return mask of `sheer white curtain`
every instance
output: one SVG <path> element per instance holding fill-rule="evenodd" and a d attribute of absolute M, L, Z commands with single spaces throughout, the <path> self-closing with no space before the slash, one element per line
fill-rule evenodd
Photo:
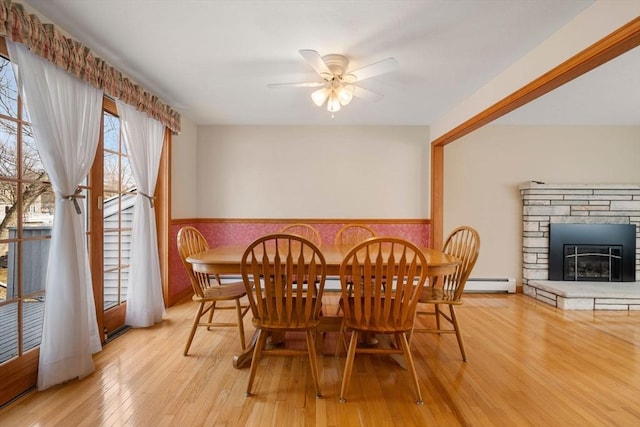
<path fill-rule="evenodd" d="M 116 101 L 126 148 L 130 161 L 138 192 L 134 205 L 134 214 L 132 228 L 131 252 L 126 314 L 125 323 L 133 327 L 147 327 L 162 320 L 165 311 L 163 298 L 157 242 L 156 225 L 153 197 L 156 184 L 163 142 L 164 127 L 161 123 L 151 118 L 144 113 L 125 103 Z"/>
<path fill-rule="evenodd" d="M 26 103 L 41 160 L 55 191 L 55 212 L 45 286 L 46 292 L 44 318 L 37 383 L 40 390 L 71 379 L 84 377 L 94 371 L 92 354 L 101 350 L 101 340 L 98 332 L 86 241 L 85 225 L 83 215 L 84 200 L 76 197 L 78 186 L 87 175 L 96 153 L 102 113 L 102 91 L 72 76 L 62 69 L 32 53 L 23 45 L 7 41 L 11 60 L 14 65 L 20 92 Z"/>

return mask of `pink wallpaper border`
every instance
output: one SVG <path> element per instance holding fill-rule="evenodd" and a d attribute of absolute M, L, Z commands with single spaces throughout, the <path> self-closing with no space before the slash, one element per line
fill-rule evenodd
<path fill-rule="evenodd" d="M 174 220 L 170 226 L 169 271 L 169 288 L 170 300 L 168 304 L 172 304 L 184 294 L 188 292 L 191 286 L 177 251 L 176 239 L 178 231 L 184 226 L 189 225 L 194 226 L 205 236 L 211 247 L 233 245 L 247 245 L 257 238 L 267 234 L 279 232 L 284 226 L 294 223 L 304 222 L 316 228 L 321 235 L 323 244 L 332 244 L 336 233 L 343 226 L 348 223 L 355 223 L 368 225 L 379 235 L 400 237 L 411 241 L 420 246 L 429 246 L 431 226 L 428 220 L 389 220 L 368 222 L 364 221 L 339 221 L 333 222 L 325 220 L 314 222 L 314 220 L 295 221 L 287 220 L 278 221 L 250 220 L 235 221 L 221 220 Z"/>

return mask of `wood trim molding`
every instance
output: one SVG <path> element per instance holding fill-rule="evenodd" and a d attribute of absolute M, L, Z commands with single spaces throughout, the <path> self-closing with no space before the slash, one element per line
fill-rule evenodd
<path fill-rule="evenodd" d="M 444 208 L 443 204 L 444 198 L 444 146 L 440 145 L 431 147 L 431 173 L 432 177 L 431 182 L 430 198 L 431 210 L 431 238 L 430 243 L 432 248 L 441 248 L 444 241 L 443 230 Z"/>
<path fill-rule="evenodd" d="M 164 133 L 164 138 L 159 167 L 159 173 L 157 179 L 155 191 L 156 205 L 156 228 L 158 243 L 159 260 L 164 302 L 169 299 L 169 247 L 171 239 L 169 234 L 171 210 L 170 185 L 170 176 L 172 133 L 170 129 L 165 126 Z"/>
<path fill-rule="evenodd" d="M 634 19 L 585 49 L 511 94 L 439 137 L 432 141 L 431 178 L 431 225 L 432 245 L 442 244 L 437 237 L 442 238 L 444 221 L 444 152 L 440 152 L 435 148 L 442 148 L 458 139 L 557 88 L 620 55 L 640 45 L 640 16 Z"/>
<path fill-rule="evenodd" d="M 0 382 L 0 406 L 5 404 L 20 394 L 35 386 L 37 380 L 37 376 L 39 356 L 39 347 L 32 350 L 27 351 L 20 357 L 6 362 L 0 365 L 0 378 L 2 378 L 2 382 Z"/>
<path fill-rule="evenodd" d="M 181 218 L 181 219 L 171 219 L 171 225 L 206 223 L 275 223 L 279 224 L 284 223 L 313 223 L 317 224 L 322 223 L 332 224 L 332 223 L 375 224 L 430 224 L 432 219 L 360 219 L 348 218 L 344 219 L 312 218 L 226 218 Z"/>

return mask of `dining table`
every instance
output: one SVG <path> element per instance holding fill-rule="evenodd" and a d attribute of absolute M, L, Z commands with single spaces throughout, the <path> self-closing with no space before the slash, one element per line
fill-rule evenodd
<path fill-rule="evenodd" d="M 191 263 L 194 271 L 213 275 L 229 275 L 236 276 L 241 274 L 241 260 L 247 246 L 238 245 L 213 247 L 207 250 L 189 256 L 186 261 Z M 428 267 L 428 274 L 429 278 L 452 274 L 461 262 L 459 259 L 438 250 L 426 247 L 420 247 L 421 252 L 425 255 Z M 320 247 L 326 263 L 327 278 L 338 278 L 341 263 L 352 246 L 332 245 L 328 244 Z M 246 367 L 250 363 L 257 338 L 257 333 L 254 333 L 250 344 L 239 354 L 233 357 L 233 367 L 238 368 Z M 336 315 L 330 315 L 321 317 L 321 327 L 323 331 L 332 330 L 340 325 L 340 317 Z"/>

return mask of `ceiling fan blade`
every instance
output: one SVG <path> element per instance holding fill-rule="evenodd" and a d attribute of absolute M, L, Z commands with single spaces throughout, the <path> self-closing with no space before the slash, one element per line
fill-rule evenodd
<path fill-rule="evenodd" d="M 320 76 L 327 75 L 332 75 L 332 72 L 322 59 L 322 58 L 318 52 L 314 50 L 300 50 L 299 52 L 301 55 L 311 66 Z"/>
<path fill-rule="evenodd" d="M 383 95 L 379 93 L 357 86 L 354 86 L 354 90 L 353 95 L 360 98 L 364 99 L 368 101 L 374 102 L 378 101 L 383 98 Z"/>
<path fill-rule="evenodd" d="M 268 84 L 267 86 L 272 88 L 283 87 L 309 87 L 313 88 L 317 87 L 321 87 L 325 85 L 325 82 L 306 82 L 301 83 L 280 83 Z"/>
<path fill-rule="evenodd" d="M 386 59 L 385 59 L 361 68 L 349 72 L 349 74 L 356 76 L 357 81 L 359 81 L 379 75 L 390 72 L 398 68 L 398 62 L 395 58 L 391 57 Z"/>

